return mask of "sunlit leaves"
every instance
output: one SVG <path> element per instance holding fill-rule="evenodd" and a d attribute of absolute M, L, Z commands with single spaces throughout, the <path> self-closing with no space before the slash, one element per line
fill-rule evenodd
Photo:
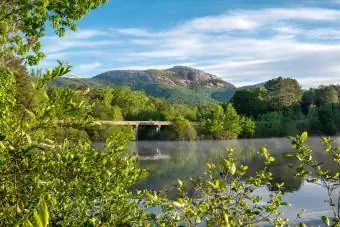
<path fill-rule="evenodd" d="M 330 226 L 330 221 L 328 217 L 326 216 L 321 216 L 321 218 L 323 222 L 326 226 Z"/>
<path fill-rule="evenodd" d="M 330 138 L 322 137 L 321 141 L 324 145 L 325 154 L 327 154 L 333 162 L 336 167 L 336 171 L 331 171 L 327 167 L 315 160 L 314 161 L 313 155 L 312 148 L 304 143 L 308 137 L 306 131 L 299 136 L 292 138 L 292 144 L 295 149 L 296 147 L 296 152 L 289 154 L 289 158 L 295 158 L 299 161 L 299 165 L 295 168 L 297 176 L 306 177 L 308 182 L 315 184 L 321 185 L 326 191 L 328 195 L 329 199 L 329 206 L 332 211 L 333 215 L 333 220 L 334 224 L 339 224 L 340 220 L 339 214 L 337 211 L 338 207 L 336 207 L 333 197 L 339 188 L 340 184 L 340 170 L 339 172 L 340 166 L 339 158 L 340 154 L 339 149 L 332 146 L 333 142 Z M 330 224 L 330 220 L 326 216 L 322 216 L 322 220 L 328 227 Z"/>
<path fill-rule="evenodd" d="M 162 206 L 162 212 L 158 217 L 153 220 L 158 224 L 171 225 L 176 225 L 195 226 L 199 224 L 203 221 L 209 226 L 245 226 L 261 222 L 260 220 L 277 225 L 283 225 L 287 223 L 286 219 L 281 218 L 282 213 L 278 210 L 282 206 L 286 206 L 289 204 L 282 200 L 282 193 L 278 190 L 270 195 L 270 200 L 263 203 L 263 198 L 253 194 L 254 190 L 264 186 L 270 185 L 271 174 L 267 168 L 270 162 L 267 162 L 266 167 L 261 171 L 256 173 L 256 177 L 247 177 L 248 166 L 240 164 L 233 157 L 234 152 L 228 152 L 227 157 L 221 160 L 220 164 L 211 163 L 207 163 L 207 171 L 204 177 L 196 179 L 191 179 L 191 183 L 195 186 L 195 194 L 198 197 L 189 197 L 187 191 L 183 190 L 183 182 L 179 180 L 178 183 L 179 197 L 170 204 L 174 205 L 169 207 L 169 203 L 159 197 L 155 201 L 155 196 L 151 197 L 153 202 L 149 201 L 152 205 Z M 271 155 L 267 149 L 262 149 L 262 153 L 266 159 L 270 159 Z M 276 188 L 281 188 L 284 184 L 278 183 Z M 260 217 L 267 217 L 265 220 Z"/>
<path fill-rule="evenodd" d="M 76 30 L 76 22 L 78 21 L 91 10 L 97 8 L 102 4 L 107 2 L 107 0 L 89 0 L 79 1 L 75 4 L 71 3 L 67 0 L 39 0 L 35 1 L 27 0 L 21 1 L 1 1 L 0 4 L 0 54 L 0 64 L 2 59 L 11 56 L 19 56 L 25 58 L 30 65 L 35 65 L 45 56 L 42 51 L 40 39 L 45 35 L 46 30 L 46 26 L 49 22 L 58 36 L 63 36 L 67 30 Z"/>

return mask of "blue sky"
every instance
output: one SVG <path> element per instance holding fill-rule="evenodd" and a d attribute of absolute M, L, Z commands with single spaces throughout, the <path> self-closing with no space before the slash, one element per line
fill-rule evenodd
<path fill-rule="evenodd" d="M 175 65 L 184 65 L 197 68 L 216 75 L 238 86 L 253 84 L 279 76 L 295 77 L 305 88 L 322 84 L 340 83 L 340 1 L 276 0 L 117 0 L 111 0 L 109 3 L 92 12 L 80 21 L 77 32 L 69 32 L 64 38 L 58 38 L 50 32 L 43 40 L 43 47 L 48 57 L 38 66 L 42 68 L 55 66 L 57 59 L 65 61 L 73 65 L 73 73 L 82 77 L 90 77 L 109 70 L 118 69 L 128 69 L 169 68 Z"/>

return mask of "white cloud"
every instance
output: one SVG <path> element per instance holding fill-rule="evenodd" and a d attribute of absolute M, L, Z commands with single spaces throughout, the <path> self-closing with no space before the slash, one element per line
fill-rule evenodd
<path fill-rule="evenodd" d="M 103 64 L 99 62 L 92 62 L 94 63 L 85 64 L 81 64 L 77 66 L 75 70 L 79 73 L 81 73 L 89 75 L 90 73 L 90 72 L 103 66 Z"/>
<path fill-rule="evenodd" d="M 85 73 L 89 71 L 95 70 L 96 69 L 102 66 L 102 64 L 98 62 L 92 62 L 94 63 L 84 64 L 80 64 L 77 68 L 80 72 Z"/>
<path fill-rule="evenodd" d="M 124 28 L 122 29 L 112 29 L 110 30 L 115 31 L 121 34 L 126 35 L 130 35 L 140 37 L 148 37 L 153 35 L 148 31 L 144 29 L 134 28 Z"/>
<path fill-rule="evenodd" d="M 340 39 L 339 25 L 340 17 L 340 10 L 323 8 L 294 7 L 296 8 L 269 8 L 257 10 L 239 10 L 227 12 L 221 15 L 198 18 L 184 22 L 172 28 L 160 30 L 150 30 L 143 28 L 127 28 L 100 30 L 84 30 L 60 39 L 46 38 L 47 52 L 51 58 L 66 58 L 76 63 L 74 70 L 78 73 L 100 73 L 104 64 L 108 68 L 130 68 L 137 69 L 169 67 L 173 65 L 188 65 L 208 71 L 238 85 L 261 82 L 276 76 L 292 76 L 297 78 L 304 87 L 314 86 L 318 83 L 325 82 L 340 83 L 340 69 L 337 65 L 340 60 L 340 43 L 334 41 Z"/>

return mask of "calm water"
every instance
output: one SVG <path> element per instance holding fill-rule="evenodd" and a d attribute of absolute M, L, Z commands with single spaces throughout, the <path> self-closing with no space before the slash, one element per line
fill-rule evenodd
<path fill-rule="evenodd" d="M 289 139 L 280 138 L 278 139 L 252 139 L 240 140 L 218 141 L 175 142 L 161 141 L 139 141 L 130 145 L 129 150 L 136 153 L 141 157 L 140 166 L 148 170 L 150 174 L 146 180 L 137 186 L 140 189 L 166 190 L 170 197 L 175 197 L 175 191 L 174 185 L 177 179 L 185 180 L 189 177 L 201 176 L 205 170 L 205 163 L 210 162 L 217 162 L 226 154 L 226 150 L 232 148 L 237 150 L 237 158 L 243 163 L 249 165 L 249 172 L 253 173 L 261 169 L 263 162 L 257 153 L 259 148 L 266 146 L 276 158 L 276 163 L 272 169 L 274 175 L 274 179 L 285 183 L 286 193 L 284 197 L 287 202 L 291 203 L 291 207 L 284 208 L 285 216 L 293 220 L 300 209 L 307 209 L 301 221 L 306 221 L 319 220 L 320 216 L 329 214 L 328 204 L 326 202 L 327 196 L 324 190 L 319 186 L 307 182 L 300 178 L 294 176 L 294 171 L 287 165 L 297 163 L 284 157 L 284 154 L 293 151 Z M 309 138 L 308 143 L 315 148 L 315 158 L 323 162 L 334 171 L 338 171 L 327 156 L 322 153 L 322 145 L 319 141 L 319 138 Z M 268 194 L 268 188 L 262 188 L 255 193 L 266 198 Z M 336 138 L 337 144 L 340 144 L 340 138 Z M 340 194 L 337 192 L 336 197 Z M 338 198 L 334 198 L 336 202 Z"/>

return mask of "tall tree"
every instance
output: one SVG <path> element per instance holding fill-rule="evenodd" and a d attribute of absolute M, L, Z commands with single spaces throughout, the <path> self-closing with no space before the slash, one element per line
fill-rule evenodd
<path fill-rule="evenodd" d="M 339 103 L 339 98 L 337 90 L 334 86 L 330 85 L 331 86 L 321 86 L 316 89 L 315 90 L 315 103 L 318 107 L 319 106 L 330 104 L 335 104 Z"/>
<path fill-rule="evenodd" d="M 260 113 L 264 113 L 267 109 L 267 90 L 263 87 L 259 88 L 255 89 L 257 90 L 237 90 L 234 95 L 231 101 L 233 104 L 238 114 L 244 114 L 242 115 L 252 116 L 256 118 Z"/>
<path fill-rule="evenodd" d="M 327 135 L 335 135 L 337 131 L 337 130 L 334 117 L 333 114 L 332 105 L 330 104 L 326 105 L 325 105 L 319 108 L 319 119 L 321 124 L 322 132 L 326 134 Z"/>
<path fill-rule="evenodd" d="M 305 114 L 307 114 L 310 106 L 314 104 L 315 104 L 315 90 L 312 88 L 303 93 L 301 100 L 301 104 L 302 112 Z"/>
<path fill-rule="evenodd" d="M 302 94 L 301 88 L 297 80 L 290 78 L 286 78 L 278 77 L 278 78 L 270 80 L 265 84 L 265 86 L 268 91 L 269 99 L 269 103 L 270 107 L 274 110 L 278 110 L 297 105 L 300 101 Z"/>
<path fill-rule="evenodd" d="M 242 130 L 240 122 L 240 118 L 235 109 L 231 103 L 228 103 L 226 109 L 225 114 L 224 129 L 226 132 L 228 136 L 228 138 L 237 138 L 237 137 L 241 132 Z"/>

